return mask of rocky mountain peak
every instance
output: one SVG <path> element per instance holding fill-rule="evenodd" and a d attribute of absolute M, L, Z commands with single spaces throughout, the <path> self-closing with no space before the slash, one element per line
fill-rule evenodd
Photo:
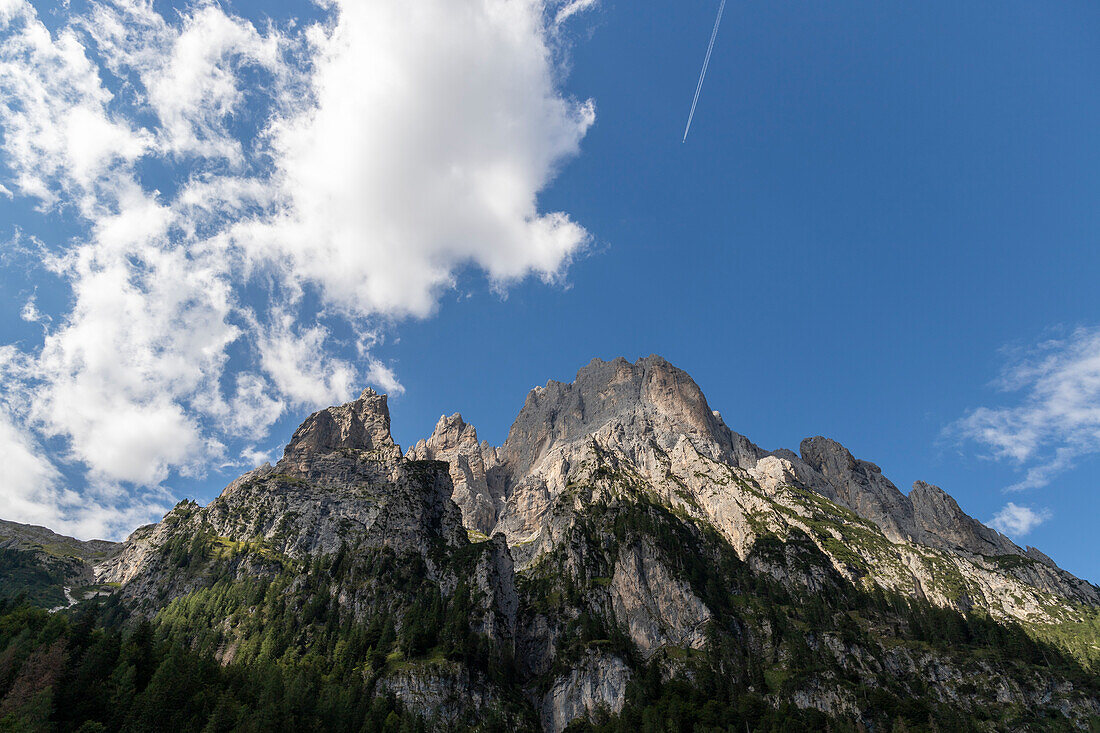
<path fill-rule="evenodd" d="M 819 474 L 824 481 L 811 479 L 813 488 L 829 498 L 842 504 L 875 523 L 894 541 L 913 540 L 937 547 L 979 555 L 1024 554 L 1022 550 L 1007 538 L 966 514 L 952 497 L 940 488 L 922 481 L 915 482 L 909 496 L 902 494 L 892 482 L 885 478 L 877 465 L 855 458 L 842 444 L 830 439 L 819 436 L 801 441 L 800 450 L 802 461 Z"/>
<path fill-rule="evenodd" d="M 829 498 L 839 502 L 878 525 L 888 537 L 896 541 L 918 539 L 921 534 L 914 520 L 913 509 L 907 497 L 884 476 L 876 464 L 857 459 L 841 444 L 828 438 L 817 436 L 802 441 L 800 445 L 801 460 L 821 475 L 825 484 L 814 487 Z"/>
<path fill-rule="evenodd" d="M 632 425 L 638 433 L 650 429 L 657 433 L 682 434 L 729 447 L 729 432 L 710 408 L 701 390 L 688 374 L 655 354 L 632 363 L 621 357 L 608 361 L 594 359 L 578 372 L 572 384 L 553 381 L 531 391 L 504 444 L 501 457 L 514 473 L 522 474 L 552 447 L 581 439 L 615 420 Z"/>
<path fill-rule="evenodd" d="M 475 427 L 465 422 L 461 414 L 457 412 L 449 416 L 443 414 L 437 422 L 432 434 L 424 444 L 433 450 L 444 451 L 462 446 L 475 449 L 478 445 L 477 431 Z"/>
<path fill-rule="evenodd" d="M 344 449 L 372 451 L 395 446 L 390 431 L 390 417 L 386 395 L 380 395 L 368 387 L 355 401 L 321 410 L 312 414 L 298 427 L 284 451 L 285 458 L 305 454 L 322 454 Z"/>
<path fill-rule="evenodd" d="M 917 525 L 920 529 L 941 539 L 945 545 L 976 554 L 998 555 L 1003 554 L 1024 554 L 1021 549 L 1004 536 L 967 515 L 950 495 L 937 486 L 918 480 L 913 486 L 909 496 Z"/>
<path fill-rule="evenodd" d="M 411 460 L 437 460 L 446 461 L 453 486 L 452 499 L 461 510 L 467 527 L 487 535 L 491 533 L 504 500 L 504 487 L 489 473 L 497 461 L 496 450 L 487 444 L 479 444 L 476 429 L 465 422 L 459 412 L 448 416 L 441 416 L 428 440 L 421 440 L 407 452 L 406 457 Z"/>

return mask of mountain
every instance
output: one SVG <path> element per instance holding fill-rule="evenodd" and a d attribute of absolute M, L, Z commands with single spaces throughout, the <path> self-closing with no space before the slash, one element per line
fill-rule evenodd
<path fill-rule="evenodd" d="M 36 603 L 49 607 L 68 606 L 89 595 L 107 591 L 97 584 L 94 565 L 107 559 L 122 546 L 118 543 L 101 540 L 82 541 L 60 535 L 43 527 L 0 520 L 0 576 L 4 581 L 0 588 L 0 599 L 13 598 L 21 592 Z"/>
<path fill-rule="evenodd" d="M 432 434 L 403 453 L 391 438 L 387 398 L 368 389 L 354 402 L 313 413 L 295 432 L 280 461 L 240 476 L 206 507 L 182 501 L 158 524 L 141 528 L 95 564 L 96 581 L 116 589 L 105 602 L 78 605 L 69 626 L 10 602 L 0 613 L 0 719 L 69 727 L 209 729 L 702 730 L 820 729 L 851 730 L 1088 730 L 1100 727 L 1100 589 L 966 515 L 944 490 L 919 481 L 906 496 L 876 467 L 823 436 L 803 440 L 798 452 L 764 450 L 728 428 L 689 375 L 653 355 L 637 362 L 592 360 L 570 384 L 552 381 L 530 392 L 503 446 L 489 446 L 459 414 L 441 418 Z"/>

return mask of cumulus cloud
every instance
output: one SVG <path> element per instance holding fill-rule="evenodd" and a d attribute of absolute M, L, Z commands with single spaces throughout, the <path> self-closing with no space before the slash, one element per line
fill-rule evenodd
<path fill-rule="evenodd" d="M 0 511 L 4 517 L 20 517 L 29 522 L 43 522 L 55 519 L 59 502 L 55 492 L 61 476 L 57 468 L 44 457 L 40 446 L 35 446 L 25 433 L 17 428 L 10 415 L 0 411 L 0 449 L 5 457 L 5 490 L 0 493 Z"/>
<path fill-rule="evenodd" d="M 1027 535 L 1030 531 L 1050 518 L 1051 513 L 1045 509 L 1037 511 L 1025 506 L 1019 506 L 1012 502 L 1008 502 L 987 524 L 1004 534 L 1019 538 Z"/>
<path fill-rule="evenodd" d="M 1080 328 L 1063 338 L 1049 340 L 1034 348 L 1016 353 L 998 382 L 1002 391 L 1015 397 L 1014 404 L 974 409 L 953 426 L 952 432 L 986 447 L 994 458 L 1010 460 L 1024 471 L 1024 476 L 1008 489 L 1019 490 L 1046 486 L 1059 474 L 1073 467 L 1080 458 L 1100 452 L 1100 329 Z"/>
<path fill-rule="evenodd" d="M 256 25 L 205 1 L 160 13 L 149 0 L 98 2 L 47 27 L 26 0 L 0 0 L 0 148 L 3 152 L 2 194 L 79 232 L 63 242 L 40 236 L 42 269 L 72 290 L 67 310 L 42 313 L 39 301 L 28 300 L 21 315 L 44 325 L 43 341 L 18 353 L 20 368 L 0 373 L 9 400 L 1 439 L 22 458 L 20 501 L 0 508 L 14 519 L 35 519 L 36 506 L 71 527 L 110 528 L 160 509 L 155 489 L 176 475 L 198 475 L 208 466 L 266 455 L 254 447 L 286 411 L 311 409 L 348 399 L 367 381 L 397 395 L 404 391 L 396 374 L 372 353 L 379 331 L 403 317 L 428 317 L 461 268 L 475 266 L 500 290 L 530 275 L 555 282 L 590 237 L 567 213 L 540 211 L 537 198 L 594 123 L 594 105 L 563 93 L 564 50 L 556 46 L 555 25 L 593 3 L 546 0 L 423 0 L 414 13 L 400 0 L 324 2 L 321 22 Z M 86 486 L 74 494 L 59 490 L 58 466 L 81 468 Z M 93 496 L 95 501 L 65 504 L 73 496 Z M 44 458 L 44 443 L 63 449 Z"/>
<path fill-rule="evenodd" d="M 551 281 L 587 239 L 587 232 L 563 213 L 540 214 L 536 197 L 562 159 L 573 154 L 595 117 L 592 103 L 567 100 L 557 91 L 553 59 L 544 28 L 544 9 L 540 2 L 423 0 L 413 13 L 402 0 L 381 0 L 369 3 L 340 3 L 338 21 L 332 31 L 313 35 L 316 63 L 309 86 L 316 103 L 272 125 L 272 140 L 277 168 L 273 178 L 281 205 L 278 215 L 245 221 L 233 233 L 254 259 L 282 261 L 302 278 L 318 285 L 329 303 L 352 315 L 429 315 L 441 290 L 452 286 L 457 265 L 473 262 L 501 285 L 533 273 Z"/>
<path fill-rule="evenodd" d="M 122 507 L 118 506 L 93 488 L 80 492 L 66 486 L 65 478 L 57 466 L 48 458 L 42 444 L 23 428 L 15 415 L 21 407 L 19 394 L 8 391 L 0 395 L 0 455 L 4 456 L 3 488 L 0 492 L 0 517 L 40 525 L 86 537 L 110 537 L 124 534 L 149 517 L 164 512 L 168 505 L 160 491 L 138 491 Z M 25 359 L 10 347 L 0 347 L 0 379 L 7 381 L 26 367 Z"/>
<path fill-rule="evenodd" d="M 358 375 L 354 366 L 344 360 L 326 355 L 326 343 L 329 339 L 329 331 L 319 324 L 306 328 L 299 328 L 290 314 L 280 312 L 273 322 L 258 335 L 258 350 L 262 369 L 279 393 L 286 396 L 293 404 L 305 406 L 325 406 L 346 401 L 355 389 Z"/>

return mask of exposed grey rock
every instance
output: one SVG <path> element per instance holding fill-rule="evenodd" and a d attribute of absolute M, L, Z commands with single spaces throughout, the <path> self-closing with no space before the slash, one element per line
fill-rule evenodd
<path fill-rule="evenodd" d="M 829 498 L 833 498 L 877 525 L 893 541 L 920 540 L 924 536 L 917 528 L 910 502 L 882 473 L 880 468 L 872 463 L 855 459 L 849 451 L 836 441 L 820 436 L 803 440 L 800 446 L 801 459 L 824 478 L 826 486 L 814 486 Z"/>
<path fill-rule="evenodd" d="M 471 675 L 468 669 L 451 663 L 425 663 L 389 675 L 379 680 L 379 691 L 391 693 L 405 705 L 432 721 L 434 729 L 447 730 L 457 728 L 476 727 L 482 720 L 483 711 L 489 707 L 500 708 L 502 702 L 493 686 L 485 681 Z"/>
<path fill-rule="evenodd" d="M 499 511 L 504 502 L 503 489 L 500 481 L 493 481 L 491 486 L 487 471 L 497 464 L 496 450 L 486 443 L 479 444 L 475 428 L 465 423 L 459 413 L 449 416 L 441 416 L 431 436 L 426 440 L 420 440 L 405 456 L 414 460 L 438 460 L 447 462 L 454 489 L 452 498 L 462 511 L 463 521 L 467 527 L 487 535 L 491 533 L 496 523 Z"/>
<path fill-rule="evenodd" d="M 717 444 L 732 453 L 732 441 L 728 430 L 710 409 L 702 392 L 686 373 L 656 355 L 631 363 L 621 357 L 608 362 L 596 359 L 577 373 L 576 381 L 569 384 L 553 381 L 530 392 L 501 450 L 501 460 L 515 482 L 525 476 L 538 461 L 556 447 L 583 439 L 614 421 L 637 428 L 642 435 L 648 433 L 659 439 L 684 435 L 707 444 Z"/>
<path fill-rule="evenodd" d="M 1079 603 L 1097 597 L 1094 586 L 1055 569 L 984 558 L 1010 554 L 1023 558 L 1023 550 L 968 516 L 944 493 L 923 488 L 907 498 L 871 462 L 859 460 L 837 442 L 819 436 L 802 442 L 800 455 L 787 450 L 765 451 L 728 429 L 689 376 L 654 355 L 631 363 L 621 358 L 606 362 L 597 359 L 581 369 L 571 385 L 552 381 L 530 393 L 502 449 L 476 443 L 476 433 L 457 416 L 442 419 L 432 437 L 410 451 L 410 455 L 447 458 L 454 481 L 475 489 L 455 492 L 466 526 L 485 532 L 492 502 L 497 520 L 491 531 L 504 533 L 521 572 L 559 544 L 570 525 L 573 511 L 582 511 L 589 502 L 611 498 L 601 487 L 609 476 L 619 476 L 719 529 L 744 558 L 748 558 L 761 526 L 783 537 L 796 530 L 815 536 L 820 550 L 833 558 L 837 570 L 858 582 L 866 571 L 836 556 L 826 541 L 798 516 L 819 511 L 789 488 L 801 487 L 856 513 L 881 540 L 873 548 L 860 543 L 849 548 L 862 557 L 875 583 L 909 594 L 922 593 L 935 603 L 964 607 L 977 602 L 991 612 L 1022 619 L 1043 611 L 1037 592 L 1050 592 Z M 955 595 L 956 581 L 938 577 L 943 559 L 972 586 L 966 594 Z M 848 519 L 838 516 L 832 539 L 851 542 L 841 529 Z M 812 572 L 796 580 L 810 589 L 823 580 Z"/>
<path fill-rule="evenodd" d="M 1025 554 L 1029 557 L 1053 568 L 1058 568 L 1057 564 L 1045 554 L 1036 548 L 1027 545 Z"/>
<path fill-rule="evenodd" d="M 701 648 L 705 641 L 705 626 L 711 617 L 711 612 L 686 584 L 674 577 L 660 560 L 654 549 L 646 542 L 621 549 L 610 586 L 615 618 L 627 628 L 629 635 L 643 655 L 647 657 L 663 647 Z"/>
<path fill-rule="evenodd" d="M 634 362 L 593 360 L 571 384 L 552 382 L 530 393 L 503 447 L 492 448 L 458 414 L 441 418 L 431 436 L 402 455 L 390 435 L 387 399 L 368 390 L 356 401 L 312 414 L 295 433 L 280 462 L 243 475 L 206 507 L 183 502 L 160 523 L 134 532 L 121 552 L 99 566 L 102 579 L 125 583 L 121 594 L 151 612 L 203 583 L 202 577 L 167 566 L 163 550 L 171 541 L 204 533 L 228 542 L 262 541 L 265 551 L 301 562 L 345 548 L 362 555 L 380 547 L 417 555 L 444 597 L 465 581 L 480 605 L 476 628 L 510 653 L 545 730 L 557 731 L 599 709 L 621 710 L 631 673 L 628 661 L 596 644 L 558 654 L 571 625 L 589 611 L 607 628 L 626 632 L 639 656 L 666 665 L 684 648 L 701 649 L 707 624 L 718 615 L 692 588 L 697 581 L 635 514 L 626 535 L 590 520 L 633 506 L 682 522 L 688 537 L 713 539 L 713 555 L 693 557 L 694 566 L 736 553 L 752 569 L 796 590 L 813 593 L 849 581 L 925 598 L 941 607 L 979 608 L 993 616 L 1042 623 L 1073 618 L 1074 603 L 1100 604 L 1097 588 L 1059 569 L 1041 552 L 1023 549 L 965 514 L 946 492 L 921 482 L 905 497 L 874 463 L 857 459 L 839 443 L 819 436 L 802 442 L 799 455 L 787 450 L 767 452 L 728 428 L 687 374 L 654 356 Z M 388 670 L 379 685 L 444 725 L 465 724 L 481 705 L 499 705 L 495 689 L 456 663 L 412 663 Z M 917 658 L 912 652 L 858 649 L 810 630 L 808 641 L 818 653 L 831 655 L 848 676 L 870 685 L 881 674 L 921 676 L 938 695 L 957 696 L 950 666 L 935 656 Z M 795 704 L 837 712 L 851 710 L 859 703 L 830 684 L 799 690 Z M 758 629 L 746 624 L 744 641 L 762 655 L 774 652 L 764 621 Z M 460 570 L 438 568 L 451 550 L 463 558 Z M 545 588 L 553 603 L 532 604 L 531 588 Z M 493 536 L 470 547 L 466 528 Z M 338 602 L 356 608 L 354 591 L 339 591 Z M 260 556 L 239 572 L 265 573 Z M 1033 698 L 1007 687 L 1001 697 L 1018 701 Z"/>
<path fill-rule="evenodd" d="M 631 677 L 630 669 L 620 657 L 589 653 L 581 663 L 567 674 L 557 678 L 542 700 L 541 719 L 543 729 L 552 733 L 561 733 L 570 722 L 577 718 L 593 716 L 601 707 L 614 714 L 620 711 L 625 700 L 626 687 Z"/>
<path fill-rule="evenodd" d="M 960 550 L 975 554 L 995 555 L 1024 554 L 1021 549 L 1004 536 L 967 515 L 961 510 L 956 501 L 940 488 L 922 481 L 916 481 L 909 495 L 917 525 L 924 533 L 938 540 L 942 548 Z"/>
<path fill-rule="evenodd" d="M 491 612 L 485 615 L 478 630 L 495 640 L 512 647 L 516 634 L 517 615 L 519 608 L 519 600 L 516 589 L 514 564 L 504 535 L 499 533 L 486 543 L 487 551 L 483 554 L 474 574 L 474 581 L 478 590 L 487 598 L 487 606 Z"/>
<path fill-rule="evenodd" d="M 172 597 L 191 591 L 200 580 L 178 573 L 168 566 L 163 550 L 172 539 L 205 534 L 240 543 L 262 541 L 269 551 L 296 560 L 336 553 L 345 546 L 361 552 L 369 548 L 388 548 L 398 554 L 414 553 L 426 556 L 438 544 L 457 548 L 468 543 L 460 512 L 451 500 L 452 486 L 445 462 L 405 460 L 389 434 L 389 415 L 385 398 L 368 390 L 355 402 L 322 410 L 310 416 L 296 432 L 281 461 L 275 467 L 265 466 L 234 480 L 219 497 L 203 508 L 184 501 L 155 526 L 137 531 L 127 540 L 119 554 L 97 568 L 101 581 L 123 583 L 122 595 L 136 601 Z"/>
<path fill-rule="evenodd" d="M 321 410 L 309 416 L 297 429 L 285 449 L 283 458 L 276 467 L 277 471 L 330 478 L 323 466 L 316 469 L 312 466 L 316 460 L 343 451 L 362 451 L 375 452 L 379 458 L 393 460 L 401 455 L 390 434 L 390 417 L 386 397 L 368 388 L 353 402 Z"/>

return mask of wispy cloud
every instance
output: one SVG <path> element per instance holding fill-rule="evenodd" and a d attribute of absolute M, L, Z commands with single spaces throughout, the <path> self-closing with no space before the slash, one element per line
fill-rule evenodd
<path fill-rule="evenodd" d="M 1004 534 L 1019 538 L 1027 535 L 1033 529 L 1047 520 L 1051 517 L 1051 513 L 1045 509 L 1037 511 L 1025 506 L 1019 506 L 1012 502 L 1008 502 L 987 524 Z"/>
<path fill-rule="evenodd" d="M 1062 338 L 1048 340 L 1031 349 L 1015 352 L 997 384 L 1010 398 L 1011 404 L 995 407 L 982 407 L 969 412 L 948 431 L 985 447 L 993 458 L 1011 460 L 1024 472 L 1023 478 L 1008 489 L 1019 490 L 1046 486 L 1059 474 L 1074 467 L 1080 458 L 1100 452 L 1100 329 L 1078 328 Z"/>
<path fill-rule="evenodd" d="M 562 2 L 555 15 L 555 25 L 561 25 L 575 15 L 595 8 L 598 4 L 599 0 L 567 0 Z"/>
<path fill-rule="evenodd" d="M 161 13 L 144 0 L 95 3 L 46 27 L 29 1 L 0 0 L 0 193 L 42 220 L 63 219 L 80 233 L 70 240 L 43 241 L 38 276 L 58 278 L 72 293 L 65 310 L 43 311 L 42 299 L 28 301 L 21 316 L 43 324 L 43 341 L 13 353 L 19 368 L 0 372 L 8 399 L 0 453 L 24 455 L 20 495 L 29 502 L 0 508 L 11 519 L 44 519 L 28 506 L 52 507 L 54 519 L 76 526 L 94 514 L 128 518 L 150 508 L 143 497 L 175 474 L 197 474 L 234 456 L 258 457 L 253 447 L 286 410 L 321 406 L 351 397 L 367 380 L 396 393 L 403 389 L 397 375 L 361 344 L 376 344 L 378 329 L 403 317 L 428 317 L 461 268 L 474 265 L 500 290 L 530 275 L 554 282 L 588 241 L 588 232 L 563 212 L 540 212 L 536 197 L 578 147 L 594 119 L 594 106 L 561 93 L 562 53 L 554 44 L 556 16 L 592 5 L 541 0 L 424 0 L 412 14 L 402 0 L 322 3 L 330 15 L 319 23 L 257 26 L 203 0 Z M 93 502 L 62 502 L 57 468 L 82 467 Z M 159 188 L 146 179 L 149 167 L 170 172 Z"/>
<path fill-rule="evenodd" d="M 393 369 L 376 359 L 369 360 L 369 366 L 367 377 L 368 382 L 379 387 L 385 392 L 392 395 L 399 395 L 404 393 L 405 389 L 398 379 Z"/>

